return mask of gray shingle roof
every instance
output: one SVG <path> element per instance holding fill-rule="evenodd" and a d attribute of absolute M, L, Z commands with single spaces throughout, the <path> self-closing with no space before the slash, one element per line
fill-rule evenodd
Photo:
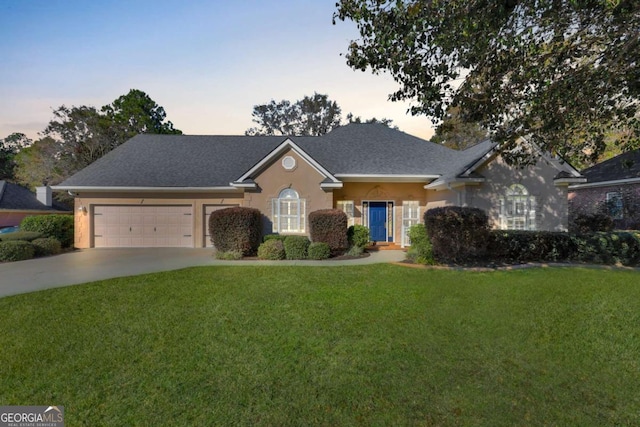
<path fill-rule="evenodd" d="M 602 182 L 636 178 L 640 178 L 640 149 L 638 150 L 630 151 L 593 166 L 582 171 L 582 173 L 587 179 L 587 183 Z"/>
<path fill-rule="evenodd" d="M 35 194 L 28 189 L 17 184 L 11 183 L 4 181 L 0 181 L 0 209 L 5 210 L 30 210 L 53 211 L 68 211 L 68 208 L 54 201 L 53 207 L 46 206 L 38 200 Z"/>
<path fill-rule="evenodd" d="M 227 186 L 252 168 L 288 138 L 284 136 L 257 137 L 253 136 L 202 136 L 141 134 L 135 137 L 63 182 L 59 187 L 208 187 Z M 320 137 L 288 137 L 298 146 L 333 175 L 434 175 L 457 174 L 491 148 L 490 144 L 460 152 L 404 133 L 379 124 L 348 124 Z"/>

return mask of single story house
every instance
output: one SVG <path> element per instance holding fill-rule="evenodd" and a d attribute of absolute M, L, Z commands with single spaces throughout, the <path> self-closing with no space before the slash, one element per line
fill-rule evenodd
<path fill-rule="evenodd" d="M 369 226 L 372 241 L 406 246 L 408 227 L 419 222 L 426 209 L 448 205 L 471 206 L 485 210 L 495 228 L 567 230 L 567 192 L 569 183 L 584 181 L 578 171 L 558 158 L 543 155 L 536 165 L 522 169 L 511 167 L 501 157 L 494 142 L 486 141 L 464 151 L 457 151 L 378 124 L 349 124 L 318 137 L 254 136 L 201 136 L 141 134 L 133 138 L 60 184 L 53 190 L 70 192 L 75 198 L 75 246 L 79 248 L 128 246 L 135 247 L 166 246 L 203 247 L 211 245 L 207 224 L 211 211 L 232 206 L 257 207 L 264 215 L 265 233 L 308 234 L 308 213 L 320 209 L 337 208 L 347 213 L 350 223 Z"/>
<path fill-rule="evenodd" d="M 634 150 L 619 155 L 582 171 L 583 176 L 587 179 L 586 183 L 573 184 L 569 188 L 569 203 L 571 216 L 600 212 L 608 214 L 613 220 L 616 229 L 640 229 L 640 150 Z"/>
<path fill-rule="evenodd" d="M 36 194 L 27 188 L 14 183 L 4 181 L 0 181 L 0 227 L 16 226 L 19 225 L 23 218 L 27 216 L 47 214 L 71 213 L 69 209 L 53 200 L 51 188 L 47 187 L 38 187 Z"/>

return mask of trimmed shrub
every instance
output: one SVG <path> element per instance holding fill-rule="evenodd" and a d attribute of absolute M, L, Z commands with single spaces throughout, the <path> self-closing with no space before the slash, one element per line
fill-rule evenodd
<path fill-rule="evenodd" d="M 612 232 L 608 233 L 597 233 L 577 235 L 570 236 L 575 247 L 572 258 L 576 261 L 601 264 L 621 264 L 627 266 L 635 266 L 640 265 L 640 233 L 636 232 Z"/>
<path fill-rule="evenodd" d="M 347 228 L 348 220 L 347 216 L 342 210 L 334 209 L 323 209 L 309 213 L 309 224 L 311 241 L 316 242 L 323 242 L 328 244 L 333 255 L 342 254 L 348 247 Z"/>
<path fill-rule="evenodd" d="M 31 242 L 35 250 L 35 257 L 48 256 L 55 255 L 61 253 L 62 249 L 61 243 L 57 239 L 49 237 L 50 238 L 40 238 L 36 239 Z"/>
<path fill-rule="evenodd" d="M 434 258 L 439 262 L 462 263 L 482 259 L 486 254 L 489 229 L 488 218 L 485 212 L 477 208 L 453 206 L 447 206 L 431 209 L 425 212 L 424 219 L 427 233 L 431 241 Z"/>
<path fill-rule="evenodd" d="M 257 254 L 258 254 L 258 258 L 265 260 L 281 260 L 285 258 L 285 248 L 282 240 L 278 239 L 268 239 L 263 243 L 259 246 Z"/>
<path fill-rule="evenodd" d="M 74 241 L 74 219 L 73 215 L 57 215 L 41 215 L 25 217 L 21 222 L 20 229 L 26 231 L 39 232 L 44 237 L 51 237 L 57 239 L 61 244 L 64 249 L 72 246 Z"/>
<path fill-rule="evenodd" d="M 265 242 L 271 240 L 278 240 L 282 242 L 284 242 L 284 241 L 287 236 L 285 235 L 274 234 L 264 235 L 263 242 Z"/>
<path fill-rule="evenodd" d="M 435 263 L 433 256 L 432 246 L 424 224 L 415 224 L 409 228 L 408 232 L 411 243 L 411 245 L 406 254 L 407 258 L 415 263 L 431 265 Z"/>
<path fill-rule="evenodd" d="M 324 260 L 329 258 L 331 254 L 330 248 L 328 244 L 323 242 L 311 242 L 308 248 L 308 258 L 314 260 Z"/>
<path fill-rule="evenodd" d="M 510 230 L 491 230 L 489 234 L 488 254 L 487 258 L 495 261 L 504 262 L 554 262 L 565 261 L 570 259 L 575 250 L 575 245 L 570 235 L 564 232 L 536 231 Z"/>
<path fill-rule="evenodd" d="M 370 232 L 368 228 L 362 225 L 353 225 L 348 228 L 347 232 L 348 242 L 351 247 L 357 246 L 355 247 L 365 248 L 370 242 Z"/>
<path fill-rule="evenodd" d="M 231 250 L 233 251 L 216 251 L 215 254 L 215 258 L 219 260 L 239 260 L 243 258 L 243 253 L 240 251 Z"/>
<path fill-rule="evenodd" d="M 284 241 L 284 247 L 285 251 L 286 259 L 291 260 L 298 260 L 307 258 L 307 251 L 310 244 L 309 240 L 306 236 L 288 235 Z"/>
<path fill-rule="evenodd" d="M 0 241 L 21 241 L 30 242 L 37 239 L 42 237 L 42 233 L 38 232 L 30 231 L 16 231 L 18 232 L 8 233 L 0 236 Z"/>
<path fill-rule="evenodd" d="M 260 244 L 262 235 L 262 216 L 258 209 L 243 207 L 231 207 L 212 212 L 209 221 L 209 229 L 212 242 L 217 250 L 221 252 L 237 251 L 244 255 L 251 255 L 255 254 Z"/>
<path fill-rule="evenodd" d="M 354 246 L 356 245 L 352 246 L 346 251 L 345 255 L 350 256 L 356 257 L 361 256 L 364 252 L 364 248 L 360 246 Z"/>
<path fill-rule="evenodd" d="M 33 245 L 29 242 L 18 240 L 12 241 L 4 241 L 0 242 L 0 262 L 8 262 L 26 260 L 34 257 L 35 250 Z"/>
<path fill-rule="evenodd" d="M 614 230 L 614 222 L 610 216 L 601 212 L 595 212 L 593 213 L 580 213 L 575 215 L 572 219 L 569 225 L 569 230 L 573 233 L 582 234 L 596 232 L 606 232 Z"/>

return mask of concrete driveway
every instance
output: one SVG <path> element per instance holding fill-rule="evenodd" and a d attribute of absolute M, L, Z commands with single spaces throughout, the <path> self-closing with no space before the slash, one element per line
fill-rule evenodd
<path fill-rule="evenodd" d="M 352 260 L 340 261 L 223 261 L 213 259 L 213 249 L 173 248 L 136 248 L 134 249 L 92 249 L 80 250 L 56 256 L 16 262 L 0 264 L 0 297 L 57 287 L 61 287 L 111 278 L 130 276 L 148 273 L 173 270 L 195 266 L 220 265 L 303 265 L 330 266 L 396 262 L 404 259 L 404 252 L 395 250 L 372 252 L 369 257 Z"/>

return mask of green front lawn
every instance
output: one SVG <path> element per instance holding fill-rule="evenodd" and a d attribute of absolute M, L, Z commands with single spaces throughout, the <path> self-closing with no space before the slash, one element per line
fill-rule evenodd
<path fill-rule="evenodd" d="M 389 265 L 352 267 L 280 267 L 258 266 L 206 267 L 113 280 L 0 299 L 0 405 L 63 405 L 68 426 L 131 425 L 507 425 L 637 425 L 640 420 L 640 272 L 579 269 L 535 269 L 483 273 L 413 269 Z"/>

